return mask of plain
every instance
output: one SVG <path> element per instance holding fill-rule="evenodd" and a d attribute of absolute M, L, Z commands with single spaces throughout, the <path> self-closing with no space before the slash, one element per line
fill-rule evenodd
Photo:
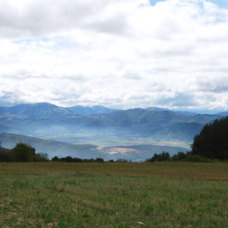
<path fill-rule="evenodd" d="M 201 163 L 173 162 L 145 163 L 67 163 L 49 162 L 45 163 L 0 163 L 0 227 L 141 227 L 227 227 L 228 221 L 228 163 L 224 162 Z"/>

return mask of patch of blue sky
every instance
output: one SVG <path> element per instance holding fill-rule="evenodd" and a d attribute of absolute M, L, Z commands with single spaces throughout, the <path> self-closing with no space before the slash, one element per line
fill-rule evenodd
<path fill-rule="evenodd" d="M 151 4 L 152 5 L 156 5 L 157 2 L 167 1 L 165 0 L 149 0 Z"/>
<path fill-rule="evenodd" d="M 50 40 L 47 38 L 40 38 L 38 39 L 19 39 L 14 41 L 15 43 L 20 44 L 30 44 L 34 42 L 42 42 L 40 41 L 46 42 Z"/>
<path fill-rule="evenodd" d="M 217 5 L 222 8 L 228 8 L 228 0 L 211 0 L 209 1 Z"/>
<path fill-rule="evenodd" d="M 55 41 L 56 44 L 56 38 L 41 37 L 39 38 L 27 38 L 26 40 L 26 38 L 14 40 L 14 43 L 18 44 L 22 44 L 27 46 L 32 44 L 35 43 L 47 43 L 51 41 Z"/>
<path fill-rule="evenodd" d="M 228 0 L 208 0 L 208 1 L 213 3 L 217 5 L 222 8 L 228 8 Z M 156 5 L 157 2 L 168 1 L 166 0 L 149 0 L 151 4 L 152 5 Z M 199 0 L 199 4 L 201 1 Z"/>
<path fill-rule="evenodd" d="M 53 43 L 52 47 L 60 49 L 73 48 L 79 48 L 82 46 L 75 42 L 66 38 L 60 37 L 49 38 L 47 37 L 42 37 L 44 38 L 28 39 L 23 39 L 15 40 L 14 42 L 18 44 L 23 44 L 27 46 L 33 43 L 37 43 L 43 45 L 40 43 L 44 43 L 53 42 Z"/>

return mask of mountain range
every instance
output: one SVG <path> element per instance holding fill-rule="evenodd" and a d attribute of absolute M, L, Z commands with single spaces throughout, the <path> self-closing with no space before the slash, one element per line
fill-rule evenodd
<path fill-rule="evenodd" d="M 77 106 L 73 106 L 68 108 L 67 109 L 75 113 L 76 114 L 101 114 L 110 113 L 114 111 L 117 111 L 117 109 L 113 109 L 102 106 L 90 106 L 92 107 L 87 106 L 75 105 Z"/>
<path fill-rule="evenodd" d="M 174 146 L 189 148 L 194 136 L 199 133 L 203 126 L 207 123 L 226 116 L 228 113 L 219 113 L 214 115 L 175 111 L 151 107 L 143 109 L 139 108 L 124 110 L 111 109 L 101 106 L 86 107 L 82 106 L 75 106 L 66 108 L 47 103 L 37 103 L 35 104 L 22 104 L 10 107 L 0 107 L 0 133 L 4 132 L 19 135 L 26 135 L 32 137 L 48 140 L 77 145 L 82 145 L 87 144 L 105 147 L 105 148 L 118 146 L 147 145 Z M 94 147 L 93 152 L 95 153 Z"/>
<path fill-rule="evenodd" d="M 22 142 L 27 143 L 35 147 L 38 152 L 48 153 L 49 157 L 58 156 L 68 156 L 84 158 L 92 158 L 101 157 L 106 160 L 113 159 L 125 159 L 135 161 L 142 161 L 153 156 L 153 154 L 167 151 L 172 154 L 181 151 L 185 151 L 189 149 L 194 136 L 199 133 L 205 124 L 214 120 L 226 116 L 228 113 L 220 113 L 213 115 L 176 111 L 151 107 L 143 109 L 139 108 L 124 110 L 120 110 L 112 109 L 101 106 L 86 107 L 82 106 L 75 106 L 66 108 L 47 103 L 38 103 L 34 104 L 22 104 L 9 107 L 0 107 L 0 140 L 5 148 L 11 148 L 15 146 L 17 142 Z"/>

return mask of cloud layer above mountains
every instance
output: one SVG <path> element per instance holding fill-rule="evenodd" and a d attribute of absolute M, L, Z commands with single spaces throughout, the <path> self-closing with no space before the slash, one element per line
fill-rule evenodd
<path fill-rule="evenodd" d="M 157 1 L 152 4 L 147 0 L 76 0 L 51 0 L 47 1 L 43 0 L 0 0 L 0 104 L 4 105 L 17 103 L 45 101 L 64 106 L 69 106 L 77 104 L 94 105 L 99 104 L 112 107 L 125 108 L 155 106 L 170 108 L 195 110 L 204 109 L 228 109 L 228 9 L 213 1 L 197 0 L 177 0 Z"/>

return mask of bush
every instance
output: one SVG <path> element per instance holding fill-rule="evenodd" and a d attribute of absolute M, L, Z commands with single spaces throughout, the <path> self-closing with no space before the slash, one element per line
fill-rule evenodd
<path fill-rule="evenodd" d="M 28 145 L 24 143 L 17 143 L 15 147 L 11 150 L 5 149 L 0 147 L 0 161 L 11 162 L 35 162 L 48 161 L 48 155 L 44 153 L 35 153 L 35 149 L 29 145 Z"/>
<path fill-rule="evenodd" d="M 39 162 L 45 161 L 49 161 L 48 156 L 46 153 L 37 153 L 36 155 L 35 153 L 34 160 L 34 161 Z"/>
<path fill-rule="evenodd" d="M 212 160 L 202 156 L 194 154 L 191 152 L 183 153 L 185 152 L 179 152 L 176 154 L 174 154 L 170 159 L 169 153 L 165 152 L 161 153 L 163 154 L 154 154 L 154 156 L 146 161 L 148 162 L 165 161 L 176 161 L 193 162 L 211 162 Z"/>
<path fill-rule="evenodd" d="M 17 145 L 12 149 L 10 153 L 10 157 L 12 161 L 23 162 L 29 162 L 34 161 L 35 157 L 35 149 L 32 147 L 24 143 L 17 143 Z"/>
<path fill-rule="evenodd" d="M 69 162 L 73 162 L 73 158 L 70 156 L 68 156 L 64 158 L 61 158 L 62 161 Z"/>
<path fill-rule="evenodd" d="M 52 161 L 59 161 L 60 159 L 56 156 L 52 158 Z"/>
<path fill-rule="evenodd" d="M 96 157 L 95 162 L 98 162 L 103 163 L 104 161 L 105 160 L 101 158 L 97 158 Z"/>
<path fill-rule="evenodd" d="M 91 163 L 89 162 L 94 162 L 95 161 L 92 157 L 91 159 L 83 159 L 82 162 Z"/>
<path fill-rule="evenodd" d="M 194 154 L 190 152 L 186 154 L 186 158 L 183 160 L 190 162 L 210 162 L 211 160 L 205 157 L 201 156 L 197 154 Z"/>
<path fill-rule="evenodd" d="M 73 162 L 82 162 L 82 159 L 78 158 L 73 158 Z"/>
<path fill-rule="evenodd" d="M 160 154 L 155 153 L 152 158 L 148 159 L 147 161 L 151 162 L 162 161 L 170 161 L 171 160 L 170 156 L 168 152 L 163 152 Z"/>
<path fill-rule="evenodd" d="M 186 153 L 182 152 L 178 152 L 178 153 L 173 155 L 171 159 L 171 160 L 176 161 L 178 161 L 186 159 L 187 156 Z"/>
<path fill-rule="evenodd" d="M 125 163 L 130 162 L 128 160 L 124 159 L 117 159 L 116 162 L 120 162 Z"/>
<path fill-rule="evenodd" d="M 1 150 L 0 153 L 0 162 L 9 162 L 11 160 L 9 154 L 9 152 L 7 151 Z"/>
<path fill-rule="evenodd" d="M 79 158 L 73 158 L 70 156 L 65 157 L 61 158 L 59 158 L 56 156 L 52 158 L 52 161 L 56 161 L 67 162 L 82 162 L 83 160 Z"/>

